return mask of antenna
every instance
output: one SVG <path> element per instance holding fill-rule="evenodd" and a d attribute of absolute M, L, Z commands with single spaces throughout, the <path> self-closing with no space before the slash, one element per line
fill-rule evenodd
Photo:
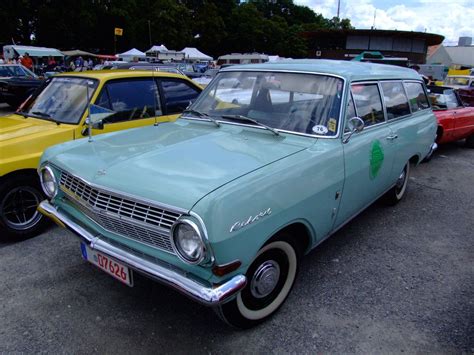
<path fill-rule="evenodd" d="M 156 82 L 154 74 L 155 70 L 155 66 L 153 64 L 152 69 L 152 74 L 153 82 L 156 88 L 156 90 L 153 97 L 154 109 L 153 113 L 154 119 L 154 126 L 157 127 L 158 125 L 156 114 L 157 110 L 157 100 L 160 98 L 156 96 L 160 95 L 159 94 L 159 91 L 157 82 Z"/>
<path fill-rule="evenodd" d="M 337 18 L 339 19 L 340 13 L 340 0 L 338 0 L 337 14 Z"/>
<path fill-rule="evenodd" d="M 375 29 L 376 15 L 376 8 L 374 11 L 374 17 L 372 29 Z"/>
<path fill-rule="evenodd" d="M 90 109 L 89 90 L 89 83 L 87 78 L 85 81 L 86 85 L 86 89 L 87 115 L 86 123 L 88 124 L 88 142 L 92 142 L 93 141 L 92 136 L 92 120 L 90 116 Z"/>

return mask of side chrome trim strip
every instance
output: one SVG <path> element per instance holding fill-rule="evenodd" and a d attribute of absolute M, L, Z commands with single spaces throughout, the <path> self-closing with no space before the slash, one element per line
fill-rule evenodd
<path fill-rule="evenodd" d="M 145 275 L 178 291 L 200 303 L 209 306 L 216 306 L 226 301 L 238 292 L 245 287 L 247 281 L 245 275 L 240 274 L 233 277 L 225 283 L 211 287 L 206 286 L 196 281 L 186 277 L 176 271 L 164 267 L 164 266 L 155 264 L 136 256 L 100 239 L 98 235 L 95 235 L 83 228 L 66 215 L 60 212 L 46 200 L 41 202 L 38 207 L 38 211 L 71 231 L 82 240 L 88 243 L 91 248 L 104 253 L 124 263 L 132 269 Z"/>

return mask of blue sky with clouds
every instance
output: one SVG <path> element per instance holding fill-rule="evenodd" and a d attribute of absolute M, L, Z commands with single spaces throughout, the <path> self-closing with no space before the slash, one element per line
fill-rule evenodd
<path fill-rule="evenodd" d="M 349 18 L 354 27 L 364 29 L 370 28 L 374 22 L 374 13 L 376 13 L 375 28 L 380 29 L 393 29 L 409 31 L 417 31 L 435 33 L 445 36 L 445 45 L 456 45 L 459 36 L 465 36 L 474 37 L 474 0 L 348 0 L 341 0 L 340 18 Z M 337 0 L 293 0 L 297 4 L 307 6 L 329 18 L 337 15 Z"/>

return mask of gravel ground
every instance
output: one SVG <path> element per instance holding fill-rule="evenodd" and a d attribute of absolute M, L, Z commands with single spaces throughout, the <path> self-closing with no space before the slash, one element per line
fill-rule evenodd
<path fill-rule="evenodd" d="M 55 227 L 36 238 L 13 244 L 0 244 L 0 272 L 1 278 L 0 301 L 0 352 L 53 353 L 243 353 L 310 353 L 321 352 L 344 353 L 474 353 L 474 264 L 473 260 L 474 188 L 474 151 L 453 143 L 440 148 L 431 162 L 413 169 L 407 198 L 396 206 L 388 208 L 376 203 L 311 253 L 303 260 L 300 273 L 292 293 L 280 311 L 266 323 L 248 331 L 236 331 L 221 323 L 211 310 L 196 304 L 172 290 L 141 277 L 135 277 L 135 288 L 128 288 L 81 259 L 78 240 L 62 229 Z"/>

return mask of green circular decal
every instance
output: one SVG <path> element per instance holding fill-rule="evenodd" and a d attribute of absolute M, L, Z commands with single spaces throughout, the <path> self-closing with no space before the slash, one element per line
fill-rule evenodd
<path fill-rule="evenodd" d="M 377 176 L 383 163 L 384 157 L 383 149 L 379 140 L 375 140 L 372 144 L 371 152 L 370 157 L 370 178 L 373 179 Z"/>

